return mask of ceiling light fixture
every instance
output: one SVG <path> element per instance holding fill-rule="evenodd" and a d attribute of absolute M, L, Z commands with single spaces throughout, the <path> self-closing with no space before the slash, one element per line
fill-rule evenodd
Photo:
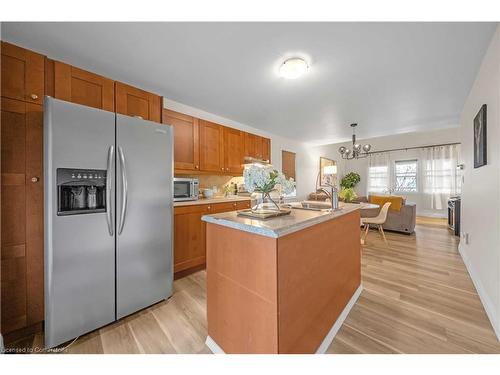
<path fill-rule="evenodd" d="M 354 123 L 350 125 L 353 129 L 352 142 L 352 150 L 343 146 L 340 147 L 338 151 L 343 159 L 355 159 L 364 158 L 368 156 L 371 149 L 371 145 L 369 144 L 362 145 L 356 142 L 355 128 L 358 124 Z"/>
<path fill-rule="evenodd" d="M 285 60 L 279 69 L 280 76 L 281 76 L 287 79 L 295 79 L 301 76 L 307 72 L 309 68 L 308 64 L 305 60 L 301 58 L 296 57 Z"/>

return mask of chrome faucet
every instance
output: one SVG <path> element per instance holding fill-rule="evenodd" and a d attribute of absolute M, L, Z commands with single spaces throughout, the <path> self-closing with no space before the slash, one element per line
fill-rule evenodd
<path fill-rule="evenodd" d="M 338 210 L 339 208 L 338 190 L 335 186 L 331 185 L 330 184 L 331 190 L 331 192 L 321 187 L 317 189 L 317 192 L 322 191 L 327 195 L 331 202 L 331 207 L 332 211 Z"/>

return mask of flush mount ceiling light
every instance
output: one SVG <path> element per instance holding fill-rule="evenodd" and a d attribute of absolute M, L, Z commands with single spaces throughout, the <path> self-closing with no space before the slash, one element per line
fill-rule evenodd
<path fill-rule="evenodd" d="M 289 79 L 296 79 L 304 74 L 308 71 L 309 67 L 307 63 L 304 59 L 295 57 L 285 60 L 279 69 L 280 76 Z"/>

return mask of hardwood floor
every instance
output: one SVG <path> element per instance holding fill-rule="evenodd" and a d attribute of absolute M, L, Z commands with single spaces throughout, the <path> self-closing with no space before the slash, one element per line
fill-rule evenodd
<path fill-rule="evenodd" d="M 417 222 L 416 234 L 411 236 L 386 232 L 389 248 L 385 245 L 379 234 L 374 231 L 371 232 L 363 249 L 362 260 L 362 280 L 364 289 L 358 301 L 351 311 L 328 351 L 330 353 L 500 353 L 500 344 L 497 340 L 465 266 L 457 250 L 458 238 L 451 235 L 443 222 L 435 219 L 419 218 Z"/>
<path fill-rule="evenodd" d="M 329 353 L 500 353 L 500 344 L 496 338 L 474 287 L 457 250 L 458 239 L 450 234 L 441 220 L 419 218 L 417 222 L 416 235 L 408 235 L 386 232 L 389 246 L 385 244 L 377 231 L 371 231 L 363 248 L 362 267 L 363 292 L 327 352 Z M 204 342 L 207 334 L 206 317 L 205 271 L 201 271 L 174 282 L 174 294 L 170 299 L 101 329 L 79 338 L 63 352 L 72 353 L 210 353 Z M 9 345 L 9 347 L 41 347 L 43 342 L 42 335 L 37 336 Z"/>

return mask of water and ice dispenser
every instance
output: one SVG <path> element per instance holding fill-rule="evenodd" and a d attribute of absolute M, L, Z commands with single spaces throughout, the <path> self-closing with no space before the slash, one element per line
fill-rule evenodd
<path fill-rule="evenodd" d="M 57 216 L 106 212 L 106 170 L 77 169 L 57 168 L 57 175 L 58 203 Z"/>

